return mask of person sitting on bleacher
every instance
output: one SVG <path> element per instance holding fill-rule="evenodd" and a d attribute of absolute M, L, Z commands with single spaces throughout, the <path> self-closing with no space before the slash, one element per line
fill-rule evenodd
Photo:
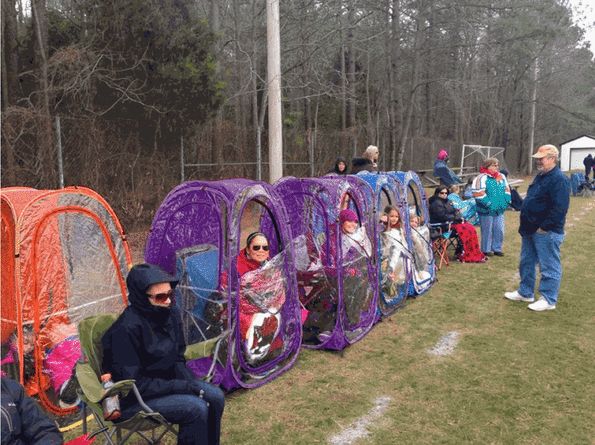
<path fill-rule="evenodd" d="M 462 180 L 448 167 L 447 163 L 449 158 L 447 150 L 441 149 L 438 154 L 436 159 L 434 163 L 433 175 L 440 180 L 440 184 L 448 187 L 454 184 L 462 183 Z"/>

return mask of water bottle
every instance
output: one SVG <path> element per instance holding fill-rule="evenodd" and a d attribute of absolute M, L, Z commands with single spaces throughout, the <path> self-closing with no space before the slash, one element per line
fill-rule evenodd
<path fill-rule="evenodd" d="M 112 421 L 118 419 L 121 415 L 120 405 L 117 393 L 115 395 L 105 398 L 102 403 L 104 420 Z M 111 373 L 106 373 L 101 376 L 102 385 L 105 391 L 106 391 L 114 385 L 113 381 L 111 379 Z"/>

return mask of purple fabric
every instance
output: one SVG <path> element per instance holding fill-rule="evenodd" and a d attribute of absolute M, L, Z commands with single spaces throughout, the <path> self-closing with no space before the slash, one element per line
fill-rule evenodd
<path fill-rule="evenodd" d="M 280 311 L 282 322 L 281 326 L 284 342 L 281 354 L 260 366 L 252 366 L 245 361 L 240 347 L 238 278 L 236 268 L 236 258 L 240 251 L 241 219 L 248 203 L 257 201 L 266 208 L 252 223 L 259 224 L 256 228 L 267 235 L 271 249 L 271 258 L 280 253 L 281 247 L 289 245 L 290 239 L 288 219 L 283 204 L 271 186 L 265 183 L 243 179 L 231 179 L 218 181 L 193 181 L 180 184 L 169 193 L 159 208 L 153 221 L 145 252 L 145 259 L 148 263 L 157 264 L 169 273 L 176 274 L 176 252 L 187 247 L 203 244 L 215 245 L 219 252 L 219 266 L 220 276 L 224 276 L 226 283 L 224 292 L 227 296 L 227 320 L 231 321 L 231 332 L 224 367 L 217 368 L 215 378 L 226 389 L 241 387 L 250 388 L 263 385 L 291 367 L 297 357 L 301 342 L 301 308 L 299 304 L 291 249 L 282 250 L 285 256 L 283 271 L 287 282 L 285 303 Z M 195 369 L 203 370 L 209 368 L 212 359 L 208 357 L 207 364 Z"/>
<path fill-rule="evenodd" d="M 347 221 L 352 222 L 358 222 L 358 218 L 356 213 L 353 210 L 349 209 L 343 209 L 339 214 L 339 222 L 342 224 Z"/>
<path fill-rule="evenodd" d="M 362 312 L 358 324 L 351 326 L 345 311 L 345 305 L 343 284 L 348 272 L 341 265 L 341 234 L 335 229 L 343 203 L 342 199 L 347 193 L 351 198 L 353 207 L 349 207 L 354 213 L 359 214 L 359 220 L 366 229 L 368 237 L 372 243 L 372 249 L 376 249 L 373 233 L 373 207 L 366 197 L 371 191 L 370 186 L 358 176 L 348 175 L 344 177 L 334 176 L 327 176 L 320 178 L 297 178 L 289 177 L 283 178 L 275 184 L 275 188 L 285 204 L 289 219 L 292 223 L 293 237 L 303 235 L 316 239 L 322 235 L 326 242 L 321 247 L 320 256 L 328 279 L 337 283 L 338 300 L 334 314 L 328 314 L 330 318 L 334 317 L 334 326 L 319 344 L 303 344 L 306 348 L 340 350 L 364 337 L 371 329 L 375 321 L 378 290 L 377 278 L 371 257 L 367 259 L 367 279 L 372 297 L 367 308 Z"/>

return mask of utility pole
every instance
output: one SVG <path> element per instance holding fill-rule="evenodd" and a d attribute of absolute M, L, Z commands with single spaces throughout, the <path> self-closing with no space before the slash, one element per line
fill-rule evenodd
<path fill-rule="evenodd" d="M 268 106 L 269 111 L 268 115 L 269 129 L 269 180 L 272 184 L 283 176 L 282 126 L 281 91 L 280 45 L 279 0 L 266 0 L 267 26 L 267 62 L 269 101 Z"/>
<path fill-rule="evenodd" d="M 538 59 L 536 58 L 534 62 L 533 73 L 533 86 L 531 104 L 530 130 L 529 135 L 528 163 L 528 175 L 532 175 L 532 168 L 533 162 L 532 155 L 533 151 L 536 115 L 536 103 L 537 91 Z"/>

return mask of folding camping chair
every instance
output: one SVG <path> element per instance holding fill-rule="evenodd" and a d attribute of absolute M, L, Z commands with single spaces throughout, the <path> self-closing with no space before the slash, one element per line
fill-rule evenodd
<path fill-rule="evenodd" d="M 88 435 L 88 439 L 103 433 L 106 442 L 111 445 L 123 444 L 135 433 L 139 435 L 149 444 L 158 444 L 165 435 L 169 432 L 176 434 L 173 424 L 169 423 L 162 415 L 150 409 L 143 400 L 133 380 L 125 380 L 116 382 L 108 391 L 104 391 L 100 380 L 102 356 L 101 338 L 117 317 L 111 314 L 103 314 L 85 318 L 78 326 L 81 348 L 86 359 L 76 364 L 76 374 L 80 387 L 80 397 L 83 403 L 81 413 L 83 421 L 83 433 L 87 433 L 87 408 L 89 408 L 99 428 Z M 121 397 L 126 396 L 132 390 L 138 402 L 142 409 L 130 419 L 119 422 L 106 421 L 103 417 L 102 402 L 104 398 L 117 394 Z M 144 433 L 151 431 L 151 436 Z"/>
<path fill-rule="evenodd" d="M 456 233 L 451 229 L 451 223 L 429 223 L 430 231 L 430 235 L 434 257 L 437 269 L 441 270 L 442 265 L 449 266 L 448 248 L 452 246 L 456 251 L 457 243 Z"/>

